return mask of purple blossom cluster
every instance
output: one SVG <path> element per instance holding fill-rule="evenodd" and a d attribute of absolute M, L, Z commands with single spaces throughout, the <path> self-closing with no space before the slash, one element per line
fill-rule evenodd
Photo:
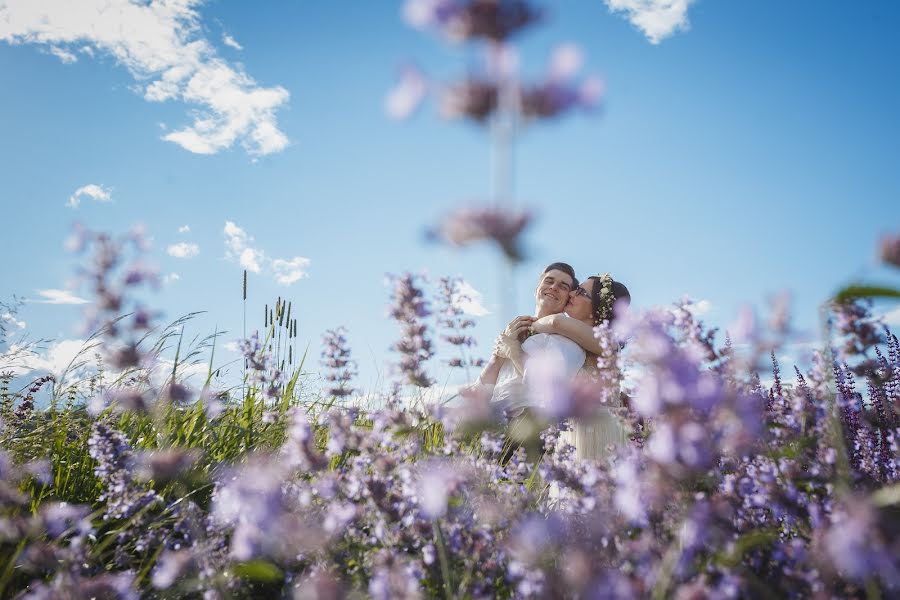
<path fill-rule="evenodd" d="M 528 211 L 513 211 L 498 208 L 471 206 L 456 211 L 446 216 L 439 225 L 428 232 L 429 239 L 442 241 L 456 247 L 463 247 L 479 241 L 489 241 L 497 244 L 505 256 L 512 262 L 522 261 L 521 236 L 533 219 Z"/>
<path fill-rule="evenodd" d="M 432 29 L 440 31 L 449 39 L 456 42 L 474 39 L 482 39 L 494 42 L 503 42 L 512 35 L 538 20 L 542 13 L 524 0 L 406 0 L 403 11 L 405 20 L 412 27 L 423 30 Z"/>
<path fill-rule="evenodd" d="M 627 317 L 597 329 L 618 369 L 621 341 L 635 370 L 626 388 L 630 401 L 620 414 L 641 440 L 598 459 L 580 459 L 561 433 L 567 419 L 582 416 L 620 391 L 619 377 L 599 377 L 591 388 L 558 390 L 546 382 L 530 389 L 532 400 L 544 395 L 546 407 L 509 424 L 487 404 L 438 414 L 409 409 L 390 399 L 377 411 L 335 410 L 316 414 L 298 405 L 285 413 L 283 437 L 276 447 L 252 449 L 235 460 L 221 460 L 213 470 L 209 498 L 160 492 L 155 485 L 181 485 L 199 454 L 175 448 L 135 453 L 125 435 L 105 419 L 93 422 L 89 443 L 97 485 L 96 514 L 83 504 L 44 503 L 33 515 L 21 484 L 38 473 L 37 467 L 17 468 L 0 454 L 3 549 L 26 531 L 43 531 L 16 560 L 38 598 L 100 590 L 117 597 L 134 597 L 152 588 L 175 596 L 201 594 L 211 598 L 260 594 L 339 597 L 352 591 L 379 598 L 458 597 L 855 597 L 877 588 L 885 598 L 897 593 L 898 579 L 896 497 L 900 460 L 896 439 L 900 400 L 900 346 L 892 334 L 875 355 L 879 365 L 859 393 L 848 366 L 826 371 L 821 356 L 810 371 L 788 382 L 773 359 L 769 385 L 743 372 L 698 318 L 668 309 Z M 413 277 L 398 278 L 396 317 L 422 319 L 428 313 Z M 256 370 L 268 371 L 265 348 L 247 354 Z M 834 378 L 838 413 L 833 413 L 828 378 Z M 520 436 L 512 433 L 527 417 L 535 425 Z M 433 437 L 437 418 L 445 422 L 442 436 Z M 139 583 L 132 574 L 143 570 L 148 575 Z"/>
<path fill-rule="evenodd" d="M 325 392 L 328 397 L 343 398 L 352 394 L 354 390 L 349 384 L 357 375 L 357 364 L 351 357 L 351 352 L 346 339 L 346 329 L 341 327 L 333 330 L 327 330 L 323 335 L 322 365 L 325 369 L 324 378 L 328 382 Z"/>
<path fill-rule="evenodd" d="M 277 363 L 271 349 L 267 348 L 264 342 L 260 342 L 259 333 L 255 331 L 250 337 L 241 341 L 240 350 L 244 358 L 247 368 L 249 381 L 264 398 L 272 400 L 280 397 L 283 380 L 283 374 Z"/>
<path fill-rule="evenodd" d="M 475 72 L 456 82 L 439 86 L 430 84 L 419 70 L 409 66 L 403 69 L 398 84 L 387 97 L 386 108 L 391 117 L 403 119 L 411 115 L 431 91 L 438 96 L 441 115 L 448 119 L 467 118 L 481 124 L 492 122 L 496 118 L 522 119 L 525 123 L 555 118 L 579 108 L 589 110 L 597 107 L 603 92 L 603 84 L 593 76 L 579 81 L 577 76 L 582 64 L 581 51 L 572 44 L 562 44 L 553 52 L 548 70 L 542 80 L 532 83 L 519 83 L 517 74 L 518 58 L 509 42 L 512 34 L 537 21 L 542 12 L 524 0 L 409 0 L 403 10 L 407 23 L 419 30 L 438 29 L 453 41 L 485 41 L 486 67 L 483 72 Z"/>
<path fill-rule="evenodd" d="M 389 276 L 388 281 L 392 288 L 392 301 L 388 311 L 388 316 L 397 321 L 401 328 L 401 338 L 390 348 L 400 354 L 399 371 L 403 376 L 405 382 L 420 387 L 429 387 L 433 382 L 425 370 L 425 364 L 434 354 L 428 328 L 423 319 L 430 315 L 428 303 L 420 284 L 418 276 L 408 273 L 398 276 Z"/>
<path fill-rule="evenodd" d="M 896 267 L 900 267 L 900 235 L 884 235 L 881 240 L 879 250 L 880 258 L 884 263 Z"/>
<path fill-rule="evenodd" d="M 438 281 L 436 298 L 437 308 L 436 316 L 438 328 L 442 331 L 441 339 L 455 348 L 458 354 L 447 360 L 447 364 L 451 367 L 465 368 L 468 374 L 469 367 L 480 367 L 484 364 L 484 360 L 470 355 L 471 350 L 477 343 L 475 339 L 469 332 L 475 325 L 475 321 L 467 316 L 463 307 L 474 300 L 463 291 L 463 280 L 459 277 L 441 277 Z"/>
<path fill-rule="evenodd" d="M 24 410 L 0 430 L 0 595 L 28 598 L 271 597 L 662 598 L 793 598 L 894 597 L 900 593 L 900 494 L 900 340 L 870 317 L 866 303 L 835 305 L 839 350 L 825 345 L 808 370 L 786 380 L 779 358 L 790 329 L 784 301 L 777 302 L 765 333 L 746 326 L 746 348 L 723 345 L 684 300 L 672 308 L 625 315 L 594 329 L 602 347 L 593 381 L 571 384 L 549 357 L 530 357 L 527 393 L 531 408 L 516 415 L 504 414 L 482 393 L 470 391 L 456 407 L 403 408 L 396 390 L 378 410 L 330 409 L 284 403 L 271 422 L 256 410 L 252 393 L 215 420 L 189 404 L 173 382 L 160 390 L 142 389 L 143 402 L 167 396 L 166 414 L 105 412 L 99 418 L 79 407 Z M 430 311 L 418 276 L 393 277 L 391 317 L 401 324 L 401 374 L 406 383 L 429 384 L 423 365 L 433 354 L 426 318 Z M 583 460 L 563 433 L 576 420 L 592 416 L 599 406 L 607 408 L 631 430 L 632 442 Z M 281 393 L 281 374 L 274 363 L 272 347 L 253 335 L 243 346 L 252 384 L 269 399 Z M 335 330 L 325 368 L 347 370 L 351 359 L 342 333 Z M 451 345 L 467 347 L 461 312 L 442 314 L 459 330 Z M 458 282 L 446 279 L 439 291 L 452 306 Z"/>

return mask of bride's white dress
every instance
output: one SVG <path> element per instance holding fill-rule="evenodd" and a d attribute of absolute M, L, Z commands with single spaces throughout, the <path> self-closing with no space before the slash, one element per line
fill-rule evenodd
<path fill-rule="evenodd" d="M 622 421 L 615 413 L 615 409 L 621 407 L 618 394 L 614 394 L 617 400 L 617 404 L 599 408 L 597 416 L 587 419 L 574 419 L 570 421 L 570 430 L 562 433 L 563 439 L 569 442 L 575 449 L 575 456 L 579 459 L 598 459 L 607 457 L 613 454 L 617 448 L 621 448 L 628 443 L 630 431 Z M 578 377 L 595 377 L 595 371 L 589 368 L 584 368 L 579 372 Z"/>

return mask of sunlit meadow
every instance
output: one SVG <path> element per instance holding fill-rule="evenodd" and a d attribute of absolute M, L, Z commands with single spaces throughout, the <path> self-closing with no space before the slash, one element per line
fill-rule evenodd
<path fill-rule="evenodd" d="M 834 275 L 834 291 L 813 316 L 812 360 L 794 366 L 780 358 L 799 338 L 787 295 L 777 297 L 759 313 L 745 312 L 727 333 L 704 323 L 696 302 L 684 297 L 664 306 L 623 312 L 593 328 L 601 347 L 598 379 L 570 382 L 547 365 L 523 389 L 530 411 L 506 411 L 478 386 L 447 385 L 446 381 L 474 382 L 492 350 L 477 341 L 471 285 L 460 276 L 405 272 L 386 265 L 385 296 L 365 300 L 384 305 L 396 335 L 386 354 L 391 366 L 378 387 L 361 383 L 352 330 L 336 322 L 303 324 L 322 333 L 315 353 L 297 335 L 303 310 L 285 296 L 260 304 L 247 298 L 257 262 L 265 260 L 278 277 L 295 282 L 304 259 L 270 259 L 253 249 L 245 232 L 228 221 L 229 251 L 242 267 L 239 359 L 229 358 L 221 330 L 190 334 L 196 314 L 166 315 L 152 305 L 160 275 L 149 266 L 151 246 L 140 227 L 123 233 L 76 226 L 65 246 L 77 262 L 73 290 L 86 300 L 80 325 L 87 339 L 66 368 L 50 374 L 31 368 L 43 344 L 18 323 L 23 301 L 11 295 L 0 307 L 0 596 L 30 598 L 680 598 L 887 598 L 900 596 L 900 342 L 881 315 L 900 298 L 900 235 L 850 240 L 873 250 L 890 281 Z M 435 40 L 469 48 L 478 59 L 464 76 L 448 84 L 413 66 L 403 69 L 384 102 L 391 119 L 407 119 L 424 103 L 484 134 L 491 176 L 486 200 L 461 204 L 434 223 L 422 215 L 423 241 L 463 253 L 473 246 L 492 249 L 499 280 L 510 287 L 526 253 L 534 216 L 515 200 L 514 148 L 519 137 L 566 118 L 600 116 L 604 85 L 582 70 L 583 55 L 574 43 L 555 48 L 538 79 L 525 77 L 512 41 L 542 24 L 543 9 L 523 0 L 407 0 L 402 13 L 406 23 Z M 243 136 L 251 154 L 263 155 L 287 143 L 272 131 L 270 111 L 282 101 L 277 92 L 255 109 L 264 117 L 249 134 L 201 120 L 165 138 L 200 154 Z M 597 458 L 578 458 L 566 431 L 605 410 L 630 431 L 628 441 Z M 654 44 L 667 35 L 663 21 L 634 22 Z M 638 15 L 641 2 L 606 1 L 612 10 Z M 180 84 L 173 74 L 160 80 L 159 98 Z M 500 309 L 513 318 L 514 292 L 509 288 Z M 100 188 L 80 190 L 73 203 L 107 193 Z M 171 252 L 197 253 L 185 244 Z"/>

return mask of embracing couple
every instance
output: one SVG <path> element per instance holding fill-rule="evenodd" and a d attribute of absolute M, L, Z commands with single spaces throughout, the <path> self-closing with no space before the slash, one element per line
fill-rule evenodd
<path fill-rule="evenodd" d="M 529 409 L 526 390 L 530 358 L 544 360 L 553 359 L 566 378 L 596 378 L 598 374 L 597 358 L 601 351 L 600 342 L 594 335 L 594 327 L 615 317 L 614 310 L 630 304 L 630 294 L 624 285 L 612 279 L 609 274 L 592 276 L 579 283 L 572 266 L 556 261 L 542 271 L 535 290 L 535 310 L 533 316 L 515 317 L 498 337 L 490 360 L 479 377 L 478 384 L 491 394 L 491 400 L 514 412 Z M 609 445 L 624 445 L 629 432 L 609 410 L 601 410 L 595 418 L 575 421 L 568 436 L 579 458 L 597 458 L 605 455 Z"/>

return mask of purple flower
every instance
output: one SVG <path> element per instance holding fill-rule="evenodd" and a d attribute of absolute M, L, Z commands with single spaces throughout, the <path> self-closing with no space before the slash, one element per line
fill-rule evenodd
<path fill-rule="evenodd" d="M 346 329 L 341 327 L 335 330 L 327 330 L 323 335 L 322 365 L 326 370 L 324 377 L 330 383 L 325 391 L 327 395 L 338 398 L 342 398 L 353 393 L 354 389 L 348 385 L 357 374 L 357 366 L 355 361 L 351 359 L 351 352 L 346 339 Z"/>
<path fill-rule="evenodd" d="M 194 448 L 177 448 L 173 447 L 154 451 L 145 451 L 137 457 L 136 474 L 139 479 L 163 482 L 171 481 L 192 467 L 200 457 L 200 451 Z"/>
<path fill-rule="evenodd" d="M 402 14 L 409 25 L 418 29 L 440 29 L 449 40 L 460 41 L 476 38 L 489 40 L 493 42 L 502 42 L 518 31 L 537 21 L 540 17 L 540 12 L 524 0 L 406 0 Z"/>
<path fill-rule="evenodd" d="M 887 264 L 892 265 L 896 267 L 900 267 L 900 235 L 886 235 L 881 238 L 879 249 L 881 260 Z"/>
<path fill-rule="evenodd" d="M 441 224 L 429 233 L 429 237 L 443 241 L 457 247 L 466 246 L 478 241 L 487 240 L 496 243 L 511 261 L 518 262 L 523 258 L 520 246 L 520 236 L 532 220 L 531 213 L 491 207 L 469 207 L 460 210 L 446 217 Z"/>
<path fill-rule="evenodd" d="M 89 455 L 96 461 L 94 473 L 103 484 L 104 490 L 98 500 L 106 502 L 104 519 L 127 519 L 147 506 L 161 502 L 161 498 L 151 489 L 144 489 L 133 481 L 134 461 L 131 448 L 123 434 L 102 422 L 96 422 L 88 442 Z"/>
<path fill-rule="evenodd" d="M 408 383 L 421 387 L 429 387 L 433 382 L 425 371 L 424 364 L 434 354 L 426 326 L 421 322 L 422 318 L 430 314 L 427 301 L 418 283 L 418 277 L 408 273 L 401 276 L 389 277 L 389 282 L 393 283 L 392 303 L 388 311 L 389 316 L 401 325 L 401 337 L 392 347 L 400 356 L 399 369 Z"/>
<path fill-rule="evenodd" d="M 428 91 L 428 84 L 421 71 L 409 64 L 401 70 L 400 78 L 397 84 L 388 94 L 385 100 L 385 110 L 389 117 L 400 120 L 410 117 L 422 103 Z"/>

